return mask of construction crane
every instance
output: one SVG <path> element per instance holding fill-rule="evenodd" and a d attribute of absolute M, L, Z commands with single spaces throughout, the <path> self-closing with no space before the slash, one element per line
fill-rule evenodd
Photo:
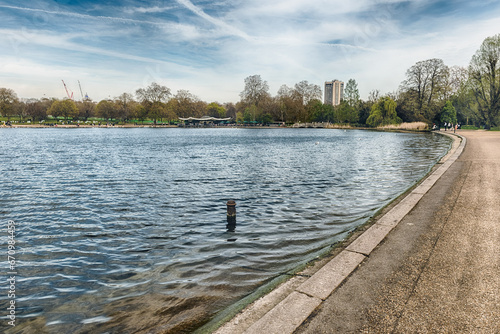
<path fill-rule="evenodd" d="M 83 102 L 84 99 L 83 94 L 81 86 L 79 79 L 78 81 L 79 87 L 82 99 Z"/>
<path fill-rule="evenodd" d="M 78 80 L 79 87 L 82 99 L 82 101 L 90 100 L 89 99 L 87 92 L 84 98 L 83 94 L 80 81 Z"/>
<path fill-rule="evenodd" d="M 64 81 L 65 80 L 62 80 L 64 87 L 66 91 L 67 95 L 70 100 L 73 100 L 73 92 L 70 93 L 72 94 L 68 93 L 71 91 L 69 90 L 68 89 Z"/>

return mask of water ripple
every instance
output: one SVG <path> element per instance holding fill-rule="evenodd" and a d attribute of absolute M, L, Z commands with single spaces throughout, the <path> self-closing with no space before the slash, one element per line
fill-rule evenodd
<path fill-rule="evenodd" d="M 17 223 L 17 280 L 20 329 L 33 332 L 39 329 L 55 333 L 109 332 L 114 333 L 144 331 L 160 326 L 167 332 L 187 328 L 194 329 L 217 312 L 275 278 L 312 259 L 360 224 L 422 177 L 450 146 L 448 138 L 432 134 L 427 135 L 304 129 L 299 130 L 187 129 L 0 129 L 0 169 L 4 181 L 0 193 L 1 214 Z M 227 231 L 225 204 L 230 198 L 237 202 L 237 223 L 234 231 Z M 7 306 L 7 296 L 0 297 L 0 309 Z M 0 238 L 0 247 L 7 248 L 6 238 Z"/>

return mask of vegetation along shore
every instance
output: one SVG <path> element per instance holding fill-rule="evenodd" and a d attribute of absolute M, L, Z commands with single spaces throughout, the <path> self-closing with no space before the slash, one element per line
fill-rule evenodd
<path fill-rule="evenodd" d="M 361 100 L 356 81 L 352 78 L 346 83 L 343 99 L 337 106 L 322 103 L 322 87 L 304 80 L 291 87 L 282 85 L 275 96 L 270 95 L 268 83 L 258 75 L 249 76 L 244 81 L 244 89 L 240 94 L 241 100 L 236 103 L 203 102 L 187 90 L 180 90 L 174 95 L 168 87 L 155 82 L 144 88 L 136 89 L 135 94 L 124 93 L 114 98 L 96 102 L 86 97 L 79 101 L 71 99 L 41 98 L 20 99 L 12 89 L 0 87 L 0 120 L 4 126 L 64 126 L 68 127 L 91 126 L 170 126 L 185 125 L 183 118 L 209 116 L 219 119 L 217 125 L 238 125 L 255 126 L 260 125 L 289 126 L 307 123 L 322 123 L 353 127 L 393 127 L 403 123 L 423 122 L 429 128 L 446 124 L 459 124 L 472 127 L 494 128 L 500 126 L 500 34 L 485 39 L 470 61 L 468 68 L 446 65 L 442 59 L 434 58 L 417 62 L 406 71 L 406 78 L 395 92 L 383 95 L 377 90 L 371 91 L 367 100 Z M 215 123 L 199 122 L 197 127 Z"/>

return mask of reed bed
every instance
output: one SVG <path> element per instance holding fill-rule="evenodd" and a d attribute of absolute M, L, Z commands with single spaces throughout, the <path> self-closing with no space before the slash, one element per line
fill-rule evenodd
<path fill-rule="evenodd" d="M 428 124 L 423 122 L 413 122 L 409 123 L 403 122 L 404 123 L 397 124 L 393 124 L 380 127 L 379 126 L 380 129 L 389 130 L 396 130 L 415 131 L 424 131 L 428 130 Z"/>

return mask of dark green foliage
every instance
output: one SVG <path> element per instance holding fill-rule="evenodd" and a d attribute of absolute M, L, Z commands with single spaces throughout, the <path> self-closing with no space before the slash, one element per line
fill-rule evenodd
<path fill-rule="evenodd" d="M 397 116 L 396 109 L 397 103 L 389 97 L 382 97 L 372 106 L 370 115 L 367 120 L 367 125 L 374 127 L 400 123 L 403 121 Z"/>

